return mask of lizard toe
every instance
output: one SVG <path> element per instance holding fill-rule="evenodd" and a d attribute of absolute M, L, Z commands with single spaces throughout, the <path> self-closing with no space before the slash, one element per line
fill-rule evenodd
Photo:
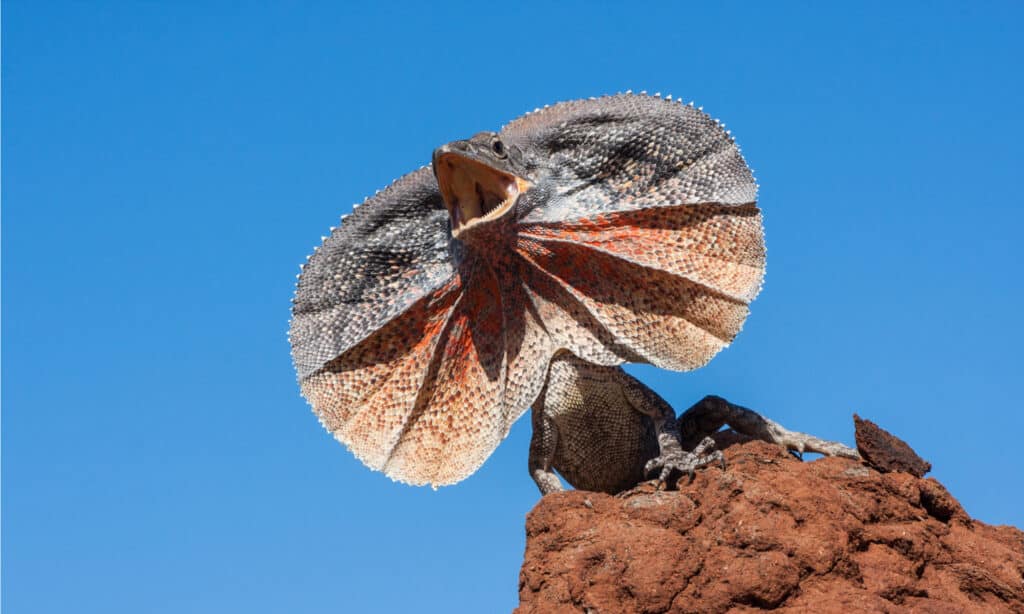
<path fill-rule="evenodd" d="M 709 437 L 695 448 L 694 452 L 678 452 L 663 454 L 649 461 L 645 467 L 645 474 L 650 477 L 656 474 L 660 487 L 663 483 L 667 489 L 677 485 L 678 476 L 687 475 L 690 482 L 694 480 L 697 469 L 717 464 L 724 470 L 725 466 L 724 456 L 720 450 L 708 450 L 714 443 Z"/>

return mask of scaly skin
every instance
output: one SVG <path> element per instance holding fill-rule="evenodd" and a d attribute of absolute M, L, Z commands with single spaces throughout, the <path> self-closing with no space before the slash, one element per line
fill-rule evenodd
<path fill-rule="evenodd" d="M 729 343 L 740 330 L 763 278 L 765 253 L 754 178 L 725 128 L 696 108 L 656 97 L 626 94 L 557 104 L 520 117 L 496 133 L 485 133 L 438 148 L 431 167 L 412 172 L 357 207 L 311 256 L 298 281 L 289 336 L 302 390 L 323 424 L 365 464 L 405 483 L 440 485 L 455 483 L 477 470 L 542 391 L 553 356 L 564 351 L 594 365 L 613 367 L 624 362 L 645 362 L 677 371 L 698 368 Z M 544 405 L 555 406 L 549 389 Z"/>
<path fill-rule="evenodd" d="M 770 442 L 796 452 L 814 452 L 826 455 L 860 458 L 855 449 L 789 430 L 757 413 L 714 396 L 707 396 L 677 418 L 669 404 L 653 391 L 618 367 L 605 367 L 586 362 L 567 353 L 558 353 L 551 362 L 545 387 L 532 409 L 533 434 L 530 447 L 529 472 L 543 495 L 564 490 L 555 470 L 574 488 L 615 494 L 630 488 L 652 474 L 670 487 L 679 476 L 709 465 L 725 465 L 721 451 L 713 450 L 714 442 L 709 436 L 725 425 L 748 436 Z"/>

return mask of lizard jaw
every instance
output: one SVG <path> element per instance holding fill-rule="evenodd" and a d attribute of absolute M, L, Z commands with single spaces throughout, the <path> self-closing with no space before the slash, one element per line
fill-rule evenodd
<path fill-rule="evenodd" d="M 530 183 L 513 174 L 508 173 L 454 152 L 446 152 L 439 155 L 435 161 L 434 166 L 439 187 L 451 220 L 452 236 L 458 238 L 472 228 L 489 223 L 502 217 L 510 210 L 520 194 L 530 187 Z"/>

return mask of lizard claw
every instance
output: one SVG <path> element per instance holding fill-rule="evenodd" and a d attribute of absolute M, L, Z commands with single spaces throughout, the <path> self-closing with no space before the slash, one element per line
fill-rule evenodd
<path fill-rule="evenodd" d="M 691 452 L 681 451 L 664 452 L 656 458 L 650 460 L 645 466 L 645 475 L 651 475 L 658 471 L 658 489 L 661 490 L 663 486 L 667 488 L 670 483 L 673 473 L 686 474 L 691 483 L 695 477 L 696 469 L 719 463 L 724 471 L 725 465 L 724 456 L 720 450 L 714 450 L 714 440 L 706 436 Z"/>

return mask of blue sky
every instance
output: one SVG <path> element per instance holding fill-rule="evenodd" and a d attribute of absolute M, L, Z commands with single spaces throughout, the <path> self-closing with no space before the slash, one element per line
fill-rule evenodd
<path fill-rule="evenodd" d="M 285 336 L 297 265 L 343 212 L 396 177 L 426 163 L 438 144 L 492 128 L 545 103 L 624 90 L 659 91 L 694 100 L 730 127 L 759 179 L 770 255 L 766 285 L 740 338 L 705 369 L 686 374 L 631 368 L 679 409 L 712 392 L 762 411 L 789 427 L 852 443 L 854 410 L 902 436 L 934 464 L 934 473 L 977 519 L 1024 525 L 1021 376 L 1024 371 L 1021 166 L 1024 135 L 1020 3 L 877 3 L 853 8 L 804 4 L 665 4 L 401 5 L 345 7 L 338 3 L 6 3 L 3 15 L 3 446 L 3 609 L 12 612 L 169 612 L 506 611 L 515 605 L 526 515 L 539 496 L 525 469 L 530 421 L 523 419 L 477 475 L 437 492 L 400 485 L 366 469 L 321 429 L 297 391 Z"/>

